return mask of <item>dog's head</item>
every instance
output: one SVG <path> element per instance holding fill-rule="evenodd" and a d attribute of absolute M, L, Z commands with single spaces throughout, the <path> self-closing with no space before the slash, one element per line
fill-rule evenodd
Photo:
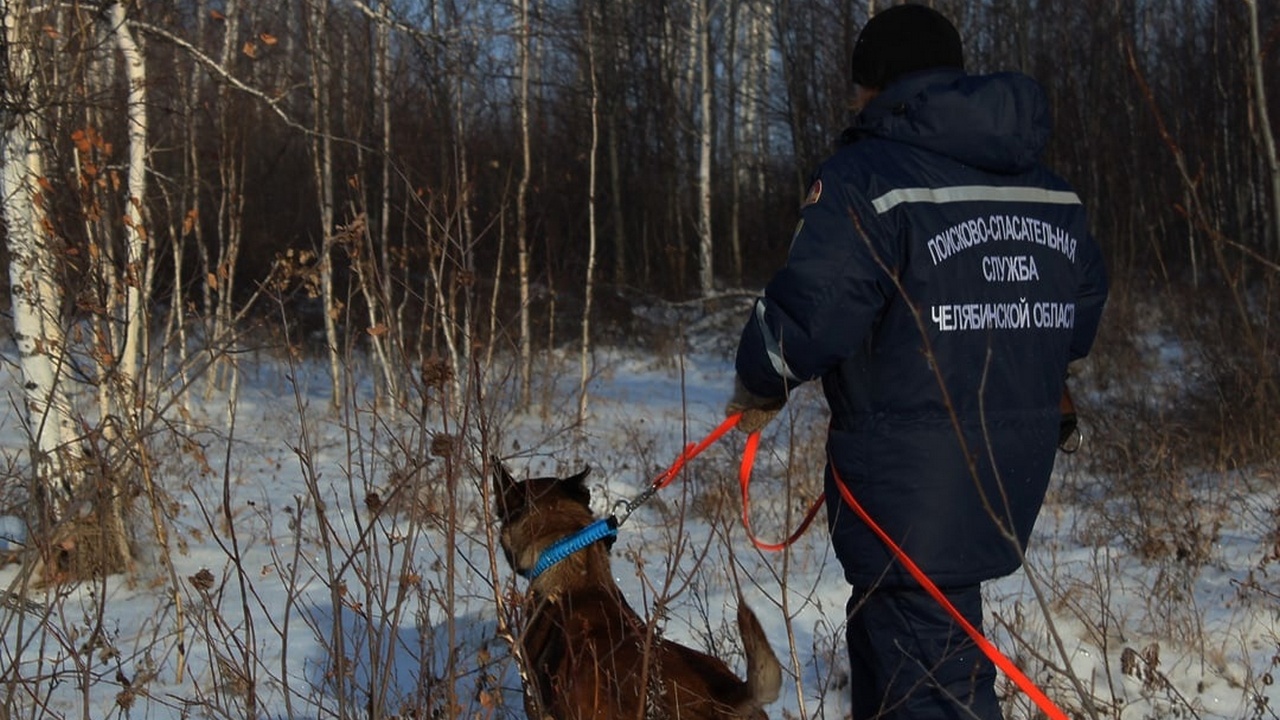
<path fill-rule="evenodd" d="M 541 551 L 555 541 L 568 536 L 592 523 L 594 519 L 590 506 L 590 492 L 585 483 L 590 468 L 567 478 L 545 477 L 517 481 L 501 463 L 494 461 L 494 479 L 495 514 L 500 525 L 500 540 L 507 562 L 518 572 L 525 572 L 534 567 Z"/>

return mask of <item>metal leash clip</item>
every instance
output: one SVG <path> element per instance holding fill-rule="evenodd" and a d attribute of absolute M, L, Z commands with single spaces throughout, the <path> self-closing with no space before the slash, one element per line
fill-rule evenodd
<path fill-rule="evenodd" d="M 646 502 L 656 493 L 660 486 L 660 483 L 653 483 L 648 488 L 631 500 L 620 500 L 614 506 L 613 515 L 616 519 L 617 526 L 621 526 L 629 517 L 633 512 Z"/>

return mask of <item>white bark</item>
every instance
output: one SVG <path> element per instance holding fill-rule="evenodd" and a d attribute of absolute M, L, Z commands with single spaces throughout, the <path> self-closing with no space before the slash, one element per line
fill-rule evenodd
<path fill-rule="evenodd" d="M 146 72 L 142 54 L 126 22 L 124 5 L 118 2 L 109 6 L 107 16 L 124 63 L 124 69 L 128 85 L 127 120 L 128 154 L 123 224 L 126 243 L 125 285 L 126 289 L 126 324 L 124 348 L 118 368 L 121 382 L 120 410 L 135 418 L 139 406 L 135 401 L 142 389 L 139 378 L 139 366 L 143 359 L 148 315 L 146 308 L 151 282 L 151 259 L 142 210 L 146 192 L 146 141 L 148 124 L 146 106 Z"/>
<path fill-rule="evenodd" d="M 182 110 L 186 146 L 183 151 L 184 165 L 187 180 L 183 184 L 183 226 L 180 234 L 173 234 L 172 241 L 174 315 L 176 323 L 180 402 L 181 407 L 189 411 L 190 387 L 186 304 L 187 292 L 185 276 L 181 269 L 185 267 L 185 244 L 190 234 L 203 276 L 208 277 L 211 272 L 208 250 L 204 238 L 200 206 L 202 187 L 200 179 L 201 168 L 197 121 L 204 75 L 198 62 L 193 62 L 186 76 L 189 91 Z M 204 0 L 198 0 L 195 7 L 195 37 L 203 37 L 208 15 Z M 202 300 L 201 306 L 207 318 L 213 311 L 212 290 L 208 282 L 199 282 Z"/>
<path fill-rule="evenodd" d="M 189 187 L 192 209 L 195 213 L 192 229 L 195 249 L 199 255 L 201 270 L 206 281 L 200 282 L 202 303 L 201 308 L 206 318 L 216 316 L 214 292 L 215 286 L 206 279 L 216 277 L 215 270 L 204 235 L 200 214 L 202 187 L 200 179 L 201 169 L 198 128 L 205 74 L 200 63 L 195 62 L 189 75 L 191 86 L 191 97 L 187 107 L 188 157 L 191 176 Z M 205 0 L 196 0 L 196 38 L 204 37 L 208 14 Z"/>
<path fill-rule="evenodd" d="M 1280 249 L 1280 161 L 1267 107 L 1268 100 L 1264 73 L 1263 50 L 1260 39 L 1257 0 L 1244 0 L 1248 10 L 1249 22 L 1251 72 L 1254 85 L 1254 98 L 1263 149 L 1263 159 L 1270 171 L 1272 195 L 1273 245 L 1273 249 Z"/>
<path fill-rule="evenodd" d="M 34 64 L 25 38 L 31 35 L 14 5 L 4 8 L 4 36 L 9 76 L 3 78 L 3 107 L 15 109 L 12 115 L 4 118 L 4 141 L 0 154 L 0 201 L 6 222 L 14 331 L 25 393 L 25 408 L 33 443 L 35 479 L 46 493 L 51 520 L 74 497 L 81 482 L 72 462 L 77 436 L 72 410 L 63 382 L 67 347 L 61 322 L 62 289 L 54 273 L 58 263 L 45 232 L 42 214 L 41 183 L 45 181 L 38 139 L 46 136 L 37 112 L 30 111 L 32 97 L 23 94 L 32 84 Z"/>
<path fill-rule="evenodd" d="M 589 172 L 587 196 L 588 214 L 588 241 L 583 313 L 581 323 L 580 381 L 577 422 L 580 429 L 587 419 L 591 351 L 590 324 L 594 286 L 597 240 L 596 211 L 596 199 L 599 134 L 599 103 L 592 15 L 595 6 L 586 10 L 587 18 L 588 69 L 590 78 L 590 107 L 591 135 L 588 162 Z"/>
<path fill-rule="evenodd" d="M 459 267 L 455 268 L 450 296 L 451 304 L 444 308 L 448 317 L 441 316 L 441 323 L 448 322 L 456 327 L 457 338 L 453 378 L 455 392 L 453 398 L 458 410 L 465 396 L 462 386 L 471 366 L 470 360 L 474 336 L 472 310 L 475 236 L 472 211 L 472 183 L 469 165 L 468 146 L 468 121 L 472 117 L 466 101 L 467 66 L 459 62 L 456 79 L 454 108 L 458 186 L 457 204 L 459 221 L 457 242 Z"/>
<path fill-rule="evenodd" d="M 97 294 L 102 303 L 102 309 L 91 316 L 95 331 L 95 343 L 92 355 L 98 380 L 96 384 L 100 418 L 115 416 L 116 382 L 123 342 L 122 333 L 126 326 L 124 276 L 118 272 L 120 245 L 116 240 L 117 218 L 99 211 L 97 207 L 106 204 L 99 194 L 111 192 L 94 182 L 95 189 L 82 200 L 80 216 L 84 226 Z M 79 120 L 83 139 L 74 154 L 76 176 L 86 183 L 101 178 L 104 141 L 98 130 L 107 126 L 105 106 L 90 102 L 78 111 L 84 114 Z M 113 86 L 115 56 L 112 50 L 114 43 L 111 27 L 106 22 L 93 25 L 94 42 L 83 72 L 83 82 L 89 95 L 108 94 Z M 108 437 L 114 437 L 118 428 L 114 424 L 103 428 Z M 58 126 L 62 126 L 60 119 L 54 119 Z"/>
<path fill-rule="evenodd" d="M 711 167 L 713 136 L 713 123 L 711 118 L 713 81 L 710 58 L 710 11 L 709 0 L 700 0 L 693 10 L 692 29 L 695 35 L 695 51 L 698 55 L 700 82 L 698 95 L 699 99 L 699 129 L 698 146 L 699 150 L 697 194 L 698 198 L 698 253 L 699 287 L 702 297 L 709 297 L 714 292 L 714 274 L 713 270 L 714 246 L 712 231 L 712 186 Z"/>
<path fill-rule="evenodd" d="M 375 114 L 381 133 L 381 175 L 379 209 L 379 227 L 375 230 L 368 222 L 367 211 L 351 220 L 348 236 L 353 251 L 349 254 L 359 289 L 364 300 L 368 324 L 367 338 L 375 363 L 381 374 L 382 388 L 374 393 L 383 403 L 386 412 L 394 416 L 399 393 L 396 373 L 393 366 L 391 347 L 395 336 L 389 326 L 390 320 L 389 260 L 387 254 L 387 212 L 389 208 L 388 190 L 390 154 L 389 135 L 389 104 L 385 76 L 388 59 L 386 13 L 388 8 L 384 1 L 379 16 L 373 19 L 374 40 L 372 77 Z M 351 92 L 351 73 L 344 72 L 339 75 L 341 94 L 340 111 L 345 115 L 355 112 Z M 351 60 L 354 54 L 349 36 L 344 34 L 342 38 L 342 57 L 338 67 L 351 67 Z M 366 153 L 363 145 L 359 143 L 356 147 L 358 178 L 366 177 Z M 366 194 L 363 205 L 366 209 L 374 204 L 372 197 Z M 360 193 L 365 193 L 369 189 L 361 181 Z"/>
<path fill-rule="evenodd" d="M 336 407 L 342 402 L 343 388 L 342 366 L 337 331 L 337 316 L 341 311 L 334 294 L 332 262 L 334 235 L 333 152 L 329 113 L 331 109 L 330 91 L 331 67 L 325 30 L 327 25 L 329 0 L 312 0 L 311 14 L 312 50 L 311 56 L 312 102 L 314 129 L 312 144 L 313 168 L 318 198 L 322 238 L 319 268 L 326 343 L 329 357 L 331 388 L 331 406 Z"/>
<path fill-rule="evenodd" d="M 379 244 L 381 265 L 380 287 L 386 322 L 390 328 L 386 344 L 389 353 L 395 352 L 397 348 L 403 351 L 403 326 L 394 319 L 394 296 L 392 280 L 393 272 L 390 250 L 390 217 L 392 210 L 391 194 L 392 170 L 390 64 L 390 3 L 385 0 L 380 5 L 376 36 L 377 65 L 375 72 L 375 95 L 377 99 L 381 123 L 381 202 L 377 240 Z M 400 396 L 399 369 L 402 365 L 393 358 L 385 358 L 390 408 L 394 409 Z"/>
<path fill-rule="evenodd" d="M 725 176 L 730 182 L 730 226 L 726 235 L 730 248 L 734 284 L 740 284 L 743 270 L 743 254 L 741 232 L 743 193 L 758 197 L 764 191 L 762 138 L 767 134 L 767 114 L 764 100 L 767 96 L 767 65 L 770 52 L 768 32 L 769 3 L 765 0 L 746 0 L 733 6 L 727 52 L 729 95 L 728 161 L 730 165 Z"/>
<path fill-rule="evenodd" d="M 766 192 L 765 158 L 770 157 L 768 104 L 770 97 L 770 77 L 774 55 L 771 50 L 771 39 L 768 28 L 772 26 L 774 9 L 770 3 L 761 2 L 753 8 L 751 36 L 753 78 L 747 86 L 751 95 L 749 103 L 753 111 L 748 125 L 754 137 L 753 152 L 755 169 L 752 194 L 760 194 Z"/>
<path fill-rule="evenodd" d="M 522 159 L 521 174 L 517 185 L 516 212 L 517 267 L 520 303 L 519 313 L 520 401 L 521 408 L 528 408 L 532 401 L 531 387 L 532 379 L 532 343 L 530 309 L 530 260 L 528 244 L 527 211 L 527 195 L 532 173 L 531 158 L 529 112 L 529 77 L 531 65 L 530 0 L 519 0 L 519 62 L 520 66 L 519 113 Z"/>
<path fill-rule="evenodd" d="M 456 329 L 448 309 L 450 302 L 446 292 L 448 269 L 450 256 L 447 250 L 448 239 L 446 231 L 439 241 L 440 251 L 430 264 L 430 280 L 425 283 L 423 297 L 433 297 L 436 316 L 435 320 L 445 344 L 449 359 L 449 367 L 454 370 L 452 381 L 454 391 L 449 400 L 455 403 L 461 402 L 458 383 L 460 382 L 457 371 L 462 364 Z M 435 242 L 429 234 L 427 241 L 429 247 Z"/>
<path fill-rule="evenodd" d="M 230 82 L 232 59 L 239 50 L 240 0 L 227 0 L 223 10 L 223 42 L 217 68 L 225 69 L 221 77 L 229 82 L 218 87 L 219 171 L 219 203 L 217 211 L 217 238 L 219 245 L 218 261 L 206 281 L 217 294 L 213 334 L 207 341 L 230 346 L 230 352 L 221 355 L 211 374 L 207 395 L 216 388 L 236 385 L 232 376 L 236 373 L 234 313 L 233 304 L 237 264 L 243 235 L 244 179 L 244 145 L 238 129 L 241 120 L 236 117 L 232 101 L 234 83 Z M 217 352 L 227 348 L 213 347 L 212 351 Z"/>

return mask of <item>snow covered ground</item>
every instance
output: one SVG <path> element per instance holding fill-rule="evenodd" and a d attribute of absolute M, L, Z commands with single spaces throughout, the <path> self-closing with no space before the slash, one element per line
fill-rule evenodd
<path fill-rule="evenodd" d="M 483 506 L 488 479 L 475 474 L 485 451 L 498 454 L 517 477 L 574 472 L 585 466 L 601 514 L 637 494 L 691 443 L 719 424 L 733 374 L 725 352 L 601 351 L 595 356 L 588 423 L 575 429 L 577 357 L 551 361 L 543 370 L 558 383 L 528 415 L 505 410 L 501 400 L 464 420 L 428 410 L 426 424 L 357 401 L 336 412 L 328 409 L 327 384 L 319 364 L 288 365 L 264 355 L 247 363 L 232 425 L 226 395 L 193 399 L 186 443 L 165 442 L 156 477 L 163 491 L 169 553 L 162 550 L 147 497 L 134 498 L 138 571 L 72 587 L 30 588 L 15 563 L 0 568 L 0 586 L 34 604 L 1 609 L 0 688 L 5 717 L 165 718 L 206 717 L 368 717 L 370 706 L 403 717 L 523 717 L 519 680 L 505 636 L 513 600 L 523 588 L 494 550 L 494 529 Z M 1084 717 L 1079 689 L 1091 695 L 1097 718 L 1276 718 L 1280 699 L 1272 678 L 1280 662 L 1280 583 L 1276 579 L 1277 478 L 1245 474 L 1194 478 L 1191 508 L 1214 530 L 1191 557 L 1137 552 L 1124 538 L 1127 507 L 1111 503 L 1105 478 L 1088 477 L 1078 457 L 1060 456 L 1054 488 L 1035 534 L 1028 570 L 987 585 L 990 638 L 1073 716 Z M 848 711 L 842 616 L 848 592 L 820 521 L 785 553 L 758 551 L 743 533 L 736 477 L 743 439 L 734 432 L 690 463 L 682 476 L 628 519 L 614 548 L 614 574 L 634 606 L 658 617 L 666 637 L 710 650 L 743 670 L 732 616 L 739 588 L 760 618 L 789 674 L 773 717 L 842 719 Z M 752 489 L 752 528 L 765 540 L 779 540 L 794 528 L 818 487 L 823 409 L 814 392 L 805 392 L 768 428 Z M 14 365 L 5 362 L 0 377 L 10 401 L 0 408 L 0 452 L 11 499 L 26 461 Z M 1038 717 L 1025 695 L 1003 683 L 1008 718 Z M 16 507 L 0 520 L 0 541 L 13 550 L 24 541 Z M 460 441 L 467 464 L 451 464 L 446 449 Z"/>

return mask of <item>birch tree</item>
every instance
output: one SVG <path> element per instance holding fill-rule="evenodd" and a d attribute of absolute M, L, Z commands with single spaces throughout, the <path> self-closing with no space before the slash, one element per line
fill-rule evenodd
<path fill-rule="evenodd" d="M 32 469 L 38 497 L 36 519 L 46 523 L 58 521 L 83 484 L 77 449 L 78 435 L 67 388 L 67 346 L 61 315 L 63 292 L 57 269 L 60 264 L 45 215 L 46 189 L 51 187 L 45 173 L 40 141 L 48 135 L 41 118 L 41 84 L 37 76 L 31 40 L 38 32 L 25 2 L 1 2 L 4 30 L 2 105 L 0 111 L 4 140 L 0 155 L 0 196 L 6 224 L 14 331 L 23 383 L 25 417 L 32 442 Z"/>
<path fill-rule="evenodd" d="M 179 231 L 171 237 L 171 253 L 173 265 L 174 296 L 173 321 L 177 336 L 177 350 L 181 392 L 180 403 L 186 409 L 188 402 L 188 350 L 186 312 L 187 282 L 184 272 L 187 238 L 191 238 L 191 244 L 197 254 L 202 277 L 210 277 L 210 263 L 201 220 L 202 167 L 198 127 L 198 120 L 204 82 L 204 73 L 200 63 L 192 60 L 188 71 L 180 75 L 186 82 L 186 92 L 182 93 L 181 111 L 184 146 L 181 157 L 183 174 L 180 180 L 179 209 L 182 214 Z M 195 38 L 203 37 L 208 23 L 206 0 L 197 0 L 195 6 Z M 204 297 L 203 307 L 207 310 L 212 307 L 211 288 L 207 281 L 198 284 Z"/>
<path fill-rule="evenodd" d="M 471 73 L 475 65 L 474 44 L 466 39 L 460 39 L 452 45 L 456 56 L 452 64 L 454 72 L 453 85 L 454 96 L 453 111 L 455 140 L 453 152 L 456 171 L 456 230 L 452 235 L 457 253 L 455 260 L 457 264 L 450 277 L 447 302 L 440 307 L 440 325 L 449 329 L 451 336 L 451 356 L 453 360 L 455 391 L 453 396 L 459 405 L 463 402 L 462 382 L 469 374 L 472 343 L 474 338 L 472 308 L 474 280 L 474 249 L 477 240 L 473 215 L 474 191 L 468 138 L 473 117 L 469 100 Z M 466 26 L 466 19 L 458 8 L 450 7 L 451 22 L 458 27 Z"/>
<path fill-rule="evenodd" d="M 714 247 L 712 223 L 712 170 L 713 130 L 712 107 L 713 81 L 710 54 L 710 0 L 697 0 L 691 11 L 691 29 L 699 69 L 698 108 L 696 115 L 698 119 L 697 209 L 698 225 L 698 276 L 699 290 L 702 297 L 709 297 L 714 290 Z"/>
<path fill-rule="evenodd" d="M 94 346 L 90 354 L 95 372 L 100 417 L 113 417 L 122 386 L 119 381 L 124 329 L 128 322 L 125 312 L 125 279 L 120 245 L 122 221 L 113 211 L 117 203 L 115 190 L 106 179 L 116 176 L 117 159 L 113 154 L 113 144 L 104 136 L 111 114 L 104 103 L 73 104 L 50 115 L 54 128 L 75 125 L 71 135 L 75 148 L 71 155 L 76 183 L 79 215 L 75 220 L 83 229 L 91 273 L 89 283 L 97 304 L 89 319 L 93 329 Z M 106 97 L 112 92 L 115 70 L 115 43 L 109 21 L 96 22 L 70 12 L 63 21 L 75 24 L 77 34 L 93 35 L 95 42 L 74 66 L 75 78 L 91 96 Z M 114 425 L 103 429 L 115 438 L 118 428 Z M 63 72 L 55 61 L 51 66 L 57 72 Z"/>
<path fill-rule="evenodd" d="M 244 108 L 237 102 L 236 91 L 230 82 L 222 82 L 218 87 L 217 104 L 219 148 L 218 153 L 217 262 L 209 271 L 205 282 L 215 306 L 206 310 L 206 316 L 213 316 L 213 333 L 206 341 L 234 343 L 234 291 L 243 235 L 243 218 L 246 187 L 243 128 L 243 123 L 239 113 Z M 217 66 L 229 75 L 232 71 L 232 62 L 241 48 L 239 44 L 241 0 L 226 0 L 222 14 L 223 37 Z M 209 392 L 218 387 L 235 386 L 237 369 L 232 355 L 215 363 L 209 385 Z"/>
<path fill-rule="evenodd" d="M 142 392 L 140 373 L 147 320 L 146 306 L 149 299 L 154 263 L 154 251 L 149 243 L 142 210 L 146 194 L 147 113 L 146 106 L 146 74 L 143 56 L 126 21 L 125 9 L 123 3 L 115 2 L 108 7 L 107 16 L 116 45 L 124 61 L 123 66 L 127 82 L 127 109 L 126 113 L 128 150 L 123 224 L 126 250 L 124 271 L 126 292 L 125 325 L 125 341 L 118 368 L 120 383 L 120 410 L 133 420 L 134 429 L 138 429 L 140 404 L 136 401 Z"/>
<path fill-rule="evenodd" d="M 314 183 L 316 188 L 321 238 L 319 266 L 324 331 L 331 381 L 331 406 L 336 408 L 341 401 L 343 394 L 342 366 L 336 320 L 342 311 L 341 304 L 335 296 L 333 281 L 333 260 L 335 221 L 335 205 L 333 185 L 333 142 L 329 114 L 331 110 L 330 87 L 332 69 L 327 34 L 329 0 L 309 0 L 309 11 L 311 50 L 310 56 L 312 116 L 314 125 L 311 140 Z"/>
<path fill-rule="evenodd" d="M 599 134 L 599 98 L 596 66 L 595 5 L 588 3 L 585 12 L 587 65 L 590 91 L 589 96 L 590 140 L 588 156 L 587 211 L 588 234 L 586 271 L 584 286 L 584 302 L 581 322 L 580 383 L 577 421 L 580 428 L 586 422 L 588 407 L 588 387 L 590 375 L 591 340 L 591 315 L 594 287 L 597 240 L 596 207 Z"/>
<path fill-rule="evenodd" d="M 368 323 L 364 335 L 372 352 L 374 363 L 381 374 L 382 386 L 377 395 L 386 400 L 387 412 L 394 413 L 399 394 L 397 373 L 392 358 L 396 336 L 389 325 L 391 308 L 390 265 L 387 247 L 387 215 L 390 205 L 388 185 L 390 176 L 389 100 L 385 80 L 389 24 L 386 3 L 382 3 L 379 11 L 372 19 L 373 43 L 370 74 L 372 82 L 373 121 L 380 136 L 380 177 L 376 188 L 362 179 L 368 177 L 367 154 L 364 144 L 356 144 L 356 160 L 361 206 L 352 210 L 352 218 L 343 235 L 349 258 L 365 308 Z M 343 57 L 340 66 L 348 69 L 339 75 L 343 116 L 356 113 L 357 102 L 353 98 L 351 60 L 358 51 L 347 33 L 342 34 Z M 375 208 L 376 227 L 371 221 L 369 208 Z M 375 190 L 380 194 L 380 200 L 372 195 Z"/>
<path fill-rule="evenodd" d="M 745 134 L 743 128 L 749 110 L 743 110 L 744 95 L 739 86 L 740 72 L 746 79 L 750 77 L 750 56 L 749 31 L 742 28 L 750 25 L 753 15 L 749 2 L 734 2 L 727 15 L 726 46 L 727 113 L 730 124 L 727 135 L 728 176 L 730 180 L 729 199 L 729 227 L 727 237 L 730 247 L 732 284 L 737 287 L 742 281 L 741 220 L 743 177 L 749 164 L 743 161 L 740 145 Z"/>
<path fill-rule="evenodd" d="M 1272 129 L 1267 105 L 1268 99 L 1265 77 L 1264 49 L 1260 37 L 1257 0 L 1244 0 L 1248 12 L 1249 52 L 1250 65 L 1249 70 L 1253 86 L 1253 98 L 1258 120 L 1257 125 L 1262 151 L 1262 158 L 1269 172 L 1271 191 L 1272 244 L 1269 249 L 1274 253 L 1280 253 L 1280 156 Z"/>
<path fill-rule="evenodd" d="M 726 65 L 730 126 L 727 131 L 728 176 L 731 180 L 728 239 L 731 250 L 733 283 L 741 284 L 743 276 L 743 216 L 752 205 L 751 200 L 760 198 L 766 191 L 764 170 L 768 149 L 768 117 L 765 100 L 768 96 L 769 64 L 770 51 L 767 28 L 770 6 L 761 0 L 745 0 L 734 4 L 730 18 L 728 58 Z"/>
<path fill-rule="evenodd" d="M 387 391 L 393 408 L 400 395 L 398 365 L 392 356 L 400 357 L 403 353 L 403 326 L 394 320 L 394 300 L 392 279 L 390 220 L 392 209 L 392 147 L 391 80 L 390 1 L 384 0 L 379 4 L 375 33 L 374 97 L 377 104 L 381 146 L 379 223 L 377 237 L 382 275 L 379 284 L 384 321 L 390 328 L 384 346 L 381 334 L 371 331 L 381 353 L 386 375 Z M 374 318 L 374 328 L 378 327 L 378 319 Z"/>
<path fill-rule="evenodd" d="M 531 71 L 532 39 L 530 29 L 530 0 L 518 0 L 519 34 L 518 42 L 519 66 L 518 115 L 521 159 L 521 167 L 516 196 L 516 231 L 519 308 L 519 358 L 520 406 L 527 409 L 532 403 L 532 338 L 530 310 L 530 288 L 531 280 L 528 229 L 528 190 L 532 175 L 529 114 L 530 94 L 529 76 Z"/>

